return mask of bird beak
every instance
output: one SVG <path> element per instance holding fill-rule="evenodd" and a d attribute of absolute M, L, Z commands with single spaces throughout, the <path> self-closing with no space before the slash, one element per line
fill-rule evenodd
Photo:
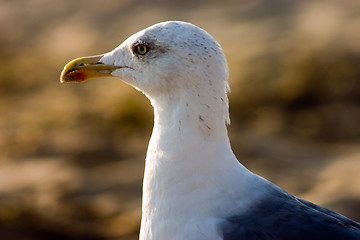
<path fill-rule="evenodd" d="M 60 79 L 61 82 L 81 82 L 86 81 L 91 78 L 103 77 L 107 77 L 112 76 L 111 72 L 115 70 L 118 67 L 111 65 L 107 65 L 99 61 L 104 55 L 98 55 L 96 56 L 84 57 L 75 59 L 66 64 L 61 74 Z"/>

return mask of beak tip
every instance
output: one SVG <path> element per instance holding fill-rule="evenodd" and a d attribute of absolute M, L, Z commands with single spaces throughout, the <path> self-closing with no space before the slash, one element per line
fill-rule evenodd
<path fill-rule="evenodd" d="M 61 73 L 60 76 L 60 80 L 59 78 L 60 82 L 61 83 L 65 83 L 66 81 L 67 75 L 66 75 L 64 70 L 66 69 L 64 69 Z"/>

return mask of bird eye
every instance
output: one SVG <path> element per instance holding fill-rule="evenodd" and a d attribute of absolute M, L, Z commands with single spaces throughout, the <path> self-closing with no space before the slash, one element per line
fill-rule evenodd
<path fill-rule="evenodd" d="M 140 55 L 144 55 L 149 51 L 149 47 L 148 46 L 143 44 L 140 44 L 135 47 L 135 52 Z"/>

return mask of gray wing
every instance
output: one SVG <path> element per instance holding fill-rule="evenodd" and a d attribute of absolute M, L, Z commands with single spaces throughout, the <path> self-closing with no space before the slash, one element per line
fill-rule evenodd
<path fill-rule="evenodd" d="M 256 203 L 241 215 L 231 216 L 225 219 L 225 223 L 221 227 L 224 240 L 240 240 L 244 239 L 249 240 L 308 240 L 314 239 L 319 240 L 360 240 L 360 224 L 353 221 L 339 214 L 317 205 L 295 197 L 280 189 L 273 188 L 266 199 Z"/>

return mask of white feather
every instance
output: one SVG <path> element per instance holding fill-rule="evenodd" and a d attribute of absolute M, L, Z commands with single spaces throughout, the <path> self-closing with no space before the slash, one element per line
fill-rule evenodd
<path fill-rule="evenodd" d="M 166 22 L 152 26 L 133 35 L 117 48 L 103 57 L 101 61 L 107 64 L 127 67 L 116 70 L 112 74 L 140 90 L 151 100 L 155 114 L 155 123 L 147 154 L 143 190 L 142 220 L 140 238 L 144 240 L 195 239 L 222 239 L 218 228 L 222 217 L 242 208 L 246 209 L 250 202 L 261 196 L 268 182 L 250 172 L 238 162 L 231 149 L 226 128 L 229 119 L 227 91 L 229 90 L 227 64 L 220 45 L 205 31 L 191 24 L 182 22 Z M 132 49 L 137 42 L 149 42 L 150 51 L 142 56 L 137 56 Z"/>

